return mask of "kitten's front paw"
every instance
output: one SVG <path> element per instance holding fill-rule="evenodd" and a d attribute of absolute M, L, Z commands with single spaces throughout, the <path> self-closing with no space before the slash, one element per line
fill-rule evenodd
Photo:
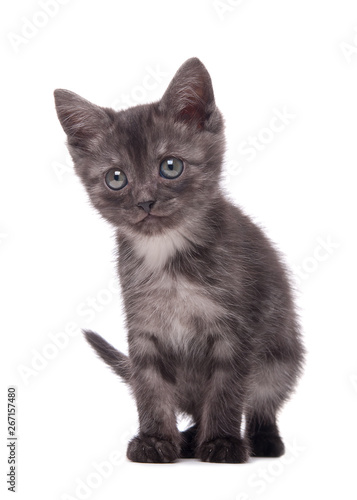
<path fill-rule="evenodd" d="M 251 438 L 252 450 L 252 455 L 258 457 L 278 457 L 282 456 L 285 452 L 285 447 L 283 442 L 281 438 L 278 434 L 262 433 L 258 433 Z"/>
<path fill-rule="evenodd" d="M 241 439 L 233 437 L 226 437 L 222 438 L 217 438 L 203 443 L 198 450 L 197 457 L 206 462 L 227 463 L 243 463 L 248 461 L 249 457 L 249 449 L 245 442 Z"/>
<path fill-rule="evenodd" d="M 132 461 L 146 463 L 167 463 L 175 461 L 179 455 L 179 447 L 169 441 L 158 438 L 154 436 L 148 436 L 140 435 L 133 438 L 129 443 L 127 451 L 127 458 Z"/>

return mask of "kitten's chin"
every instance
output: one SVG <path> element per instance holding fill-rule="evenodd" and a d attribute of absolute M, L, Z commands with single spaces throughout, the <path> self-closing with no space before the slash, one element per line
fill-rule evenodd
<path fill-rule="evenodd" d="M 156 235 L 160 234 L 171 226 L 171 224 L 168 224 L 168 216 L 161 216 L 150 214 L 148 214 L 145 216 L 132 227 L 140 234 L 152 235 Z"/>

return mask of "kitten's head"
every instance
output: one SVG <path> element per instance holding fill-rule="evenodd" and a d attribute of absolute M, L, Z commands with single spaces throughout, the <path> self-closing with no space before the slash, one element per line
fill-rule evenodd
<path fill-rule="evenodd" d="M 185 62 L 177 72 L 161 100 L 152 104 L 136 106 L 120 112 L 95 105 L 68 90 L 55 90 L 55 100 L 58 117 L 68 138 L 68 145 L 76 170 L 87 190 L 93 204 L 106 219 L 120 230 L 147 235 L 162 234 L 166 229 L 182 227 L 185 221 L 199 219 L 198 215 L 208 212 L 212 202 L 219 192 L 219 180 L 224 148 L 223 120 L 216 106 L 210 77 L 206 69 L 198 59 L 192 58 Z"/>

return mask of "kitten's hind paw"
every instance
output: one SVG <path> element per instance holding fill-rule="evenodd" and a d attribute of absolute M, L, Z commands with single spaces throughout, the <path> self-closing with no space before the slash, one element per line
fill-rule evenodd
<path fill-rule="evenodd" d="M 248 461 L 249 457 L 249 449 L 244 440 L 237 438 L 228 436 L 228 437 L 212 439 L 212 440 L 204 442 L 199 448 L 197 453 L 197 457 L 206 462 L 227 463 L 243 463 Z"/>
<path fill-rule="evenodd" d="M 175 445 L 171 442 L 154 436 L 148 436 L 140 435 L 133 438 L 129 443 L 127 451 L 127 458 L 133 462 L 152 463 L 167 463 L 175 461 L 179 455 L 179 447 Z"/>

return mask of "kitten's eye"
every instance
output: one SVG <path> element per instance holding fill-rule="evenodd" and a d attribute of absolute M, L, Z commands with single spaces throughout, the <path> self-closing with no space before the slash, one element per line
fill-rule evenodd
<path fill-rule="evenodd" d="M 168 179 L 172 179 L 176 178 L 181 175 L 181 174 L 183 170 L 183 163 L 180 159 L 174 158 L 169 158 L 165 160 L 160 164 L 160 175 Z"/>
<path fill-rule="evenodd" d="M 126 186 L 127 182 L 127 178 L 124 172 L 117 169 L 112 168 L 106 173 L 105 180 L 108 187 L 113 190 L 119 190 Z"/>

